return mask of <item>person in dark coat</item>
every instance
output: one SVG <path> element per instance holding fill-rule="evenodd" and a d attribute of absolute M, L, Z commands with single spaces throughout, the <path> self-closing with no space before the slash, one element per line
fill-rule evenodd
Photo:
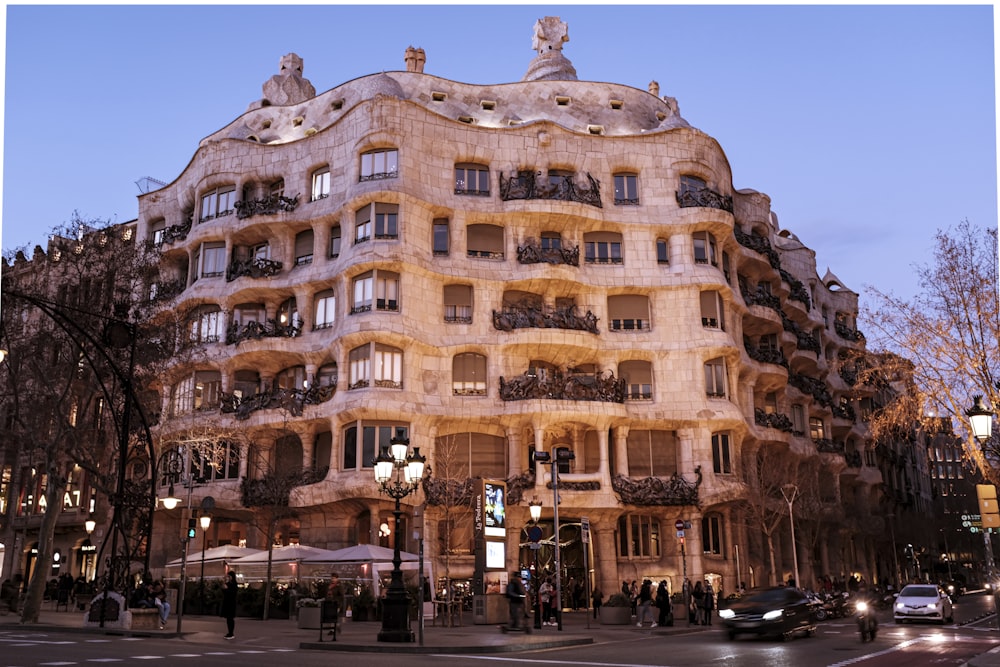
<path fill-rule="evenodd" d="M 657 624 L 664 627 L 673 625 L 672 610 L 672 605 L 667 587 L 666 580 L 661 580 L 658 586 L 655 599 L 655 604 L 658 610 L 658 615 Z"/>
<path fill-rule="evenodd" d="M 235 572 L 230 571 L 224 587 L 222 604 L 221 609 L 221 615 L 226 619 L 227 629 L 227 634 L 223 637 L 226 639 L 234 639 L 235 618 L 236 612 L 238 587 Z"/>

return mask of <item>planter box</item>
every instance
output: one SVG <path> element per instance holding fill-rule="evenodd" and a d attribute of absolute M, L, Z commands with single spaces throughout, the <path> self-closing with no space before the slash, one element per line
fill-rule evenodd
<path fill-rule="evenodd" d="M 606 625 L 627 625 L 632 622 L 631 607 L 613 607 L 603 606 L 600 608 L 599 619 L 601 624 Z"/>
<path fill-rule="evenodd" d="M 297 627 L 301 629 L 320 629 L 321 613 L 320 607 L 299 607 L 298 613 Z"/>

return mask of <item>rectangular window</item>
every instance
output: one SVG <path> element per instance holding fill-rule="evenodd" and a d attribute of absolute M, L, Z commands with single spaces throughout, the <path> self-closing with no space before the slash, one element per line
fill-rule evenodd
<path fill-rule="evenodd" d="M 355 389 L 369 386 L 371 377 L 371 347 L 368 343 L 350 351 L 349 356 L 349 389 Z"/>
<path fill-rule="evenodd" d="M 805 413 L 803 405 L 799 404 L 792 404 L 792 411 L 793 433 L 797 435 L 803 435 L 806 431 Z"/>
<path fill-rule="evenodd" d="M 353 283 L 353 297 L 351 313 L 367 312 L 372 309 L 374 278 L 373 274 L 369 272 L 355 279 Z"/>
<path fill-rule="evenodd" d="M 357 244 L 369 241 L 371 239 L 372 229 L 371 214 L 372 215 L 371 205 L 363 207 L 356 212 L 355 221 L 355 229 L 354 244 Z"/>
<path fill-rule="evenodd" d="M 378 180 L 388 178 L 394 178 L 398 176 L 398 151 L 394 149 L 384 149 L 364 153 L 361 157 L 361 168 L 360 181 Z"/>
<path fill-rule="evenodd" d="M 810 417 L 809 422 L 810 438 L 814 440 L 821 440 L 825 439 L 825 430 L 823 420 L 817 417 Z"/>
<path fill-rule="evenodd" d="M 200 223 L 209 220 L 231 214 L 233 210 L 235 202 L 235 186 L 227 186 L 209 192 L 202 196 Z"/>
<path fill-rule="evenodd" d="M 702 518 L 702 539 L 703 553 L 713 555 L 722 555 L 722 541 L 721 520 L 719 516 L 715 515 L 711 515 Z"/>
<path fill-rule="evenodd" d="M 490 192 L 489 173 L 488 167 L 482 165 L 470 164 L 460 164 L 455 166 L 455 194 L 462 195 L 466 195 L 489 196 Z"/>
<path fill-rule="evenodd" d="M 221 377 L 219 371 L 199 371 L 195 373 L 194 396 L 194 410 L 218 410 L 220 407 L 221 385 Z"/>
<path fill-rule="evenodd" d="M 668 244 L 666 239 L 657 239 L 656 244 L 657 263 L 663 265 L 669 264 L 669 253 Z"/>
<path fill-rule="evenodd" d="M 200 275 L 203 277 L 215 277 L 225 275 L 225 244 L 222 242 L 211 242 L 203 244 L 201 253 L 201 270 Z"/>
<path fill-rule="evenodd" d="M 295 240 L 295 262 L 296 266 L 311 264 L 313 260 L 314 232 L 310 229 L 297 234 Z"/>
<path fill-rule="evenodd" d="M 375 213 L 374 235 L 376 239 L 398 239 L 398 205 L 392 204 L 374 203 Z"/>
<path fill-rule="evenodd" d="M 325 168 L 313 173 L 312 181 L 312 189 L 311 200 L 315 201 L 329 197 L 330 189 L 330 173 L 329 168 Z"/>
<path fill-rule="evenodd" d="M 444 322 L 472 324 L 472 306 L 473 288 L 469 285 L 445 285 L 443 294 L 444 306 Z"/>
<path fill-rule="evenodd" d="M 335 294 L 333 290 L 327 290 L 317 294 L 315 298 L 315 308 L 314 329 L 321 329 L 331 327 L 335 322 L 336 300 Z"/>
<path fill-rule="evenodd" d="M 725 330 L 723 300 L 721 295 L 718 291 L 712 290 L 707 290 L 700 293 L 700 301 L 702 325 L 706 328 Z"/>
<path fill-rule="evenodd" d="M 626 441 L 628 462 L 628 473 L 630 477 L 639 478 L 654 476 L 667 477 L 677 472 L 677 440 L 676 433 L 672 431 L 634 429 L 629 431 Z"/>
<path fill-rule="evenodd" d="M 449 253 L 449 242 L 450 236 L 448 219 L 435 219 L 432 226 L 433 232 L 433 255 L 438 256 L 447 256 Z"/>
<path fill-rule="evenodd" d="M 615 232 L 591 232 L 584 235 L 585 262 L 592 264 L 622 264 L 622 235 Z"/>
<path fill-rule="evenodd" d="M 330 258 L 335 258 L 339 257 L 341 250 L 341 227 L 337 225 L 331 229 L 330 254 Z"/>
<path fill-rule="evenodd" d="M 408 430 L 407 426 L 377 424 L 363 424 L 359 427 L 353 424 L 344 430 L 344 470 L 371 469 L 376 455 L 384 448 L 389 447 L 391 439 L 395 435 L 407 436 Z"/>
<path fill-rule="evenodd" d="M 641 558 L 660 558 L 660 529 L 658 519 L 648 515 L 627 515 L 620 518 L 618 526 L 619 542 L 619 556 L 626 559 Z"/>
<path fill-rule="evenodd" d="M 374 353 L 373 366 L 374 382 L 378 387 L 402 388 L 402 351 L 398 348 L 376 343 Z"/>
<path fill-rule="evenodd" d="M 716 474 L 731 474 L 732 472 L 730 437 L 729 433 L 714 433 L 712 436 L 713 469 Z"/>
<path fill-rule="evenodd" d="M 710 264 L 718 267 L 717 248 L 715 237 L 709 232 L 695 232 L 693 236 L 695 264 Z"/>
<path fill-rule="evenodd" d="M 375 305 L 377 310 L 398 312 L 399 308 L 398 298 L 399 284 L 399 279 L 398 274 L 379 272 L 375 284 Z"/>
<path fill-rule="evenodd" d="M 704 367 L 706 387 L 706 396 L 716 398 L 723 398 L 727 397 L 725 363 L 722 358 L 716 358 L 705 363 Z"/>
<path fill-rule="evenodd" d="M 639 199 L 637 189 L 637 176 L 634 174 L 616 174 L 614 177 L 614 205 L 639 205 Z"/>

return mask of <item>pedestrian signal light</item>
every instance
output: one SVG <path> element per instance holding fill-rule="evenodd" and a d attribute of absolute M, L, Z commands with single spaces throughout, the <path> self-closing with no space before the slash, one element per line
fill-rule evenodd
<path fill-rule="evenodd" d="M 188 519 L 187 538 L 190 539 L 194 539 L 196 536 L 196 521 L 193 517 Z"/>

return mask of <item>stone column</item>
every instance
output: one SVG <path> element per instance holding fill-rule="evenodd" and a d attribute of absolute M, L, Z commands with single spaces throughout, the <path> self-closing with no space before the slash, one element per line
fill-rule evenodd
<path fill-rule="evenodd" d="M 627 438 L 629 430 L 629 426 L 617 426 L 614 431 L 615 461 L 615 473 L 621 475 L 628 476 Z"/>

